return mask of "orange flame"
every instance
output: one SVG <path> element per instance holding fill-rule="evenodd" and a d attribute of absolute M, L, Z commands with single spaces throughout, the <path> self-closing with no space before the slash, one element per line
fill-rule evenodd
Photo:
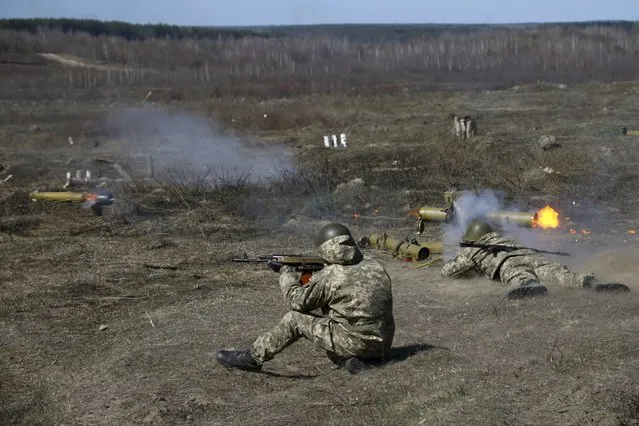
<path fill-rule="evenodd" d="M 533 227 L 538 227 L 544 229 L 553 228 L 557 228 L 559 225 L 559 213 L 552 208 L 552 207 L 548 205 L 538 211 L 536 217 L 533 221 Z"/>
<path fill-rule="evenodd" d="M 628 230 L 628 232 L 627 230 L 628 234 L 636 234 L 637 231 L 635 230 Z"/>
<path fill-rule="evenodd" d="M 351 216 L 354 217 L 352 218 L 356 220 L 360 218 L 360 214 L 359 213 L 355 213 Z"/>
<path fill-rule="evenodd" d="M 581 232 L 582 234 L 587 235 L 591 233 L 591 231 L 586 229 L 582 229 Z"/>
<path fill-rule="evenodd" d="M 576 230 L 572 229 L 570 229 L 569 232 L 571 235 L 578 233 L 577 232 Z"/>

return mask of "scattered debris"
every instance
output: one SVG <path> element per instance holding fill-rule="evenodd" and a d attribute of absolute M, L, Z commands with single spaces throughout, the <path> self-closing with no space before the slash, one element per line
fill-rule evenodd
<path fill-rule="evenodd" d="M 606 157 L 611 157 L 614 153 L 613 149 L 609 147 L 600 147 L 599 149 L 603 156 Z"/>
<path fill-rule="evenodd" d="M 556 137 L 551 135 L 544 135 L 539 138 L 538 142 L 540 147 L 544 150 L 548 150 L 556 148 L 559 148 L 561 145 L 556 141 Z"/>
<path fill-rule="evenodd" d="M 158 249 L 168 247 L 175 246 L 175 243 L 167 239 L 163 238 L 154 241 L 150 243 L 147 247 L 148 250 Z"/>
<path fill-rule="evenodd" d="M 155 325 L 152 320 L 147 311 L 145 311 L 145 313 L 147 317 L 148 318 L 150 323 L 153 326 L 151 327 L 155 327 Z"/>
<path fill-rule="evenodd" d="M 143 266 L 149 269 L 153 269 L 160 270 L 158 269 L 174 270 L 178 270 L 179 268 L 178 266 L 170 265 L 157 265 L 145 263 L 144 264 Z"/>

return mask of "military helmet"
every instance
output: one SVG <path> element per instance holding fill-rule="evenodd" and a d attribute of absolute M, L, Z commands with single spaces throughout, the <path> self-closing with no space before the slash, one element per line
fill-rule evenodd
<path fill-rule="evenodd" d="M 352 239 L 352 235 L 347 227 L 339 223 L 330 223 L 322 228 L 319 232 L 316 241 L 316 245 L 319 246 L 325 242 L 329 240 L 338 236 L 350 236 Z"/>
<path fill-rule="evenodd" d="M 479 220 L 473 220 L 468 227 L 464 236 L 464 242 L 474 242 L 478 240 L 483 236 L 491 232 L 493 232 L 493 228 L 487 223 Z"/>

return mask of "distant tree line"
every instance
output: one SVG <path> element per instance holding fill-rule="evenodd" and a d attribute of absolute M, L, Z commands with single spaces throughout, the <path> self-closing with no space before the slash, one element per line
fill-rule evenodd
<path fill-rule="evenodd" d="M 239 39 L 247 37 L 269 38 L 278 37 L 316 37 L 331 36 L 356 41 L 374 43 L 396 41 L 407 41 L 415 38 L 438 37 L 444 34 L 472 34 L 500 30 L 519 30 L 535 28 L 560 27 L 566 30 L 582 30 L 594 26 L 622 32 L 630 32 L 639 30 L 639 21 L 601 21 L 530 24 L 384 24 L 333 24 L 232 27 L 183 26 L 163 24 L 136 24 L 120 21 L 103 21 L 88 19 L 54 18 L 32 18 L 30 19 L 0 19 L 0 30 L 27 31 L 31 33 L 54 30 L 66 33 L 85 33 L 95 37 L 104 36 L 116 36 L 130 41 L 156 38 L 176 40 L 189 39 L 201 40 L 206 39 Z"/>
<path fill-rule="evenodd" d="M 615 22 L 486 26 L 366 25 L 322 26 L 294 27 L 256 27 L 243 37 L 188 38 L 185 27 L 176 27 L 182 36 L 147 36 L 143 39 L 128 39 L 107 35 L 93 35 L 83 31 L 66 31 L 62 28 L 32 31 L 0 29 L 0 62 L 10 63 L 42 62 L 42 53 L 69 55 L 89 65 L 82 67 L 47 67 L 49 75 L 29 69 L 16 70 L 10 77 L 7 71 L 0 80 L 0 94 L 3 90 L 51 88 L 56 90 L 132 88 L 136 86 L 178 88 L 186 93 L 208 93 L 213 96 L 237 95 L 282 96 L 317 93 L 352 93 L 409 90 L 429 90 L 435 87 L 462 87 L 501 88 L 543 81 L 569 84 L 586 81 L 639 80 L 639 24 Z"/>
<path fill-rule="evenodd" d="M 31 33 L 56 30 L 66 33 L 87 33 L 94 37 L 103 36 L 114 36 L 123 38 L 127 40 L 144 40 L 150 38 L 156 38 L 177 40 L 186 39 L 240 39 L 247 36 L 262 37 L 268 37 L 272 35 L 270 32 L 242 29 L 168 25 L 169 24 L 135 24 L 119 21 L 103 21 L 88 19 L 71 19 L 34 18 L 30 19 L 0 19 L 0 30 L 27 31 Z"/>

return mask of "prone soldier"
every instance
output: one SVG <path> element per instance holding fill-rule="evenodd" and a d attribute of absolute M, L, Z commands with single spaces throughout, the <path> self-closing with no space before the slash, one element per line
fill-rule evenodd
<path fill-rule="evenodd" d="M 325 350 L 332 361 L 352 373 L 358 372 L 365 368 L 367 360 L 380 360 L 387 356 L 392 344 L 395 330 L 392 295 L 391 279 L 381 264 L 362 255 L 348 228 L 338 223 L 330 223 L 320 230 L 316 242 L 321 257 L 327 262 L 327 266 L 313 274 L 307 285 L 300 283 L 300 274 L 292 267 L 271 262 L 269 267 L 280 274 L 279 282 L 281 290 L 291 310 L 282 319 L 272 330 L 258 337 L 249 349 L 241 351 L 221 350 L 216 353 L 216 360 L 228 368 L 236 368 L 249 371 L 260 371 L 263 364 L 303 336 Z"/>
<path fill-rule="evenodd" d="M 592 274 L 577 274 L 572 272 L 564 265 L 548 259 L 537 251 L 522 246 L 515 241 L 502 236 L 487 223 L 475 219 L 468 227 L 464 236 L 464 242 L 494 248 L 492 249 L 473 247 L 463 248 L 456 257 L 444 264 L 441 272 L 443 276 L 448 277 L 460 278 L 473 271 L 478 272 L 493 280 L 499 280 L 508 286 L 507 298 L 516 299 L 547 294 L 547 289 L 542 283 L 548 282 L 567 287 L 587 289 L 600 292 L 626 292 L 630 290 L 626 285 L 618 283 L 602 283 Z M 501 246 L 508 250 L 494 250 Z"/>

